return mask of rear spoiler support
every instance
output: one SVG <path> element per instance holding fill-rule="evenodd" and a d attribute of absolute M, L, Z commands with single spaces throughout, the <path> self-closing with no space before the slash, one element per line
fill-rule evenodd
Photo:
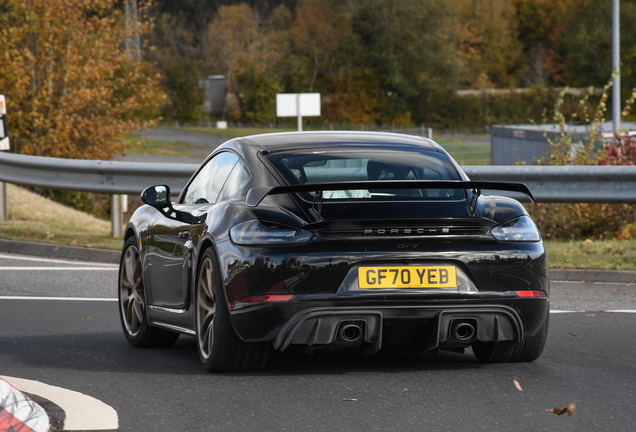
<path fill-rule="evenodd" d="M 320 212 L 322 205 L 322 191 L 370 189 L 474 189 L 478 190 L 485 189 L 524 193 L 534 203 L 536 202 L 532 194 L 526 185 L 522 183 L 517 183 L 482 181 L 454 181 L 398 180 L 383 180 L 381 181 L 364 181 L 310 184 L 281 186 L 270 186 L 256 187 L 249 190 L 246 198 L 247 206 L 252 207 L 258 206 L 266 196 L 271 195 L 290 193 L 300 193 L 317 192 L 312 208 L 317 207 L 316 211 Z"/>

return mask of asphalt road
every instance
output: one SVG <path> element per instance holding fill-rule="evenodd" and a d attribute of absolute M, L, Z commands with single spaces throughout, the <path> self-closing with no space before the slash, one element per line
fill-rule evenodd
<path fill-rule="evenodd" d="M 0 253 L 0 345 L 0 374 L 34 380 L 88 394 L 113 407 L 118 412 L 120 431 L 208 430 L 259 431 L 330 431 L 334 430 L 435 431 L 566 431 L 636 431 L 636 370 L 632 364 L 636 354 L 633 330 L 636 325 L 636 314 L 600 312 L 604 310 L 636 309 L 636 285 L 621 284 L 553 283 L 552 309 L 579 312 L 551 314 L 550 335 L 543 356 L 532 364 L 479 364 L 470 353 L 412 356 L 390 352 L 369 357 L 321 355 L 309 356 L 298 353 L 275 355 L 264 372 L 235 374 L 207 374 L 201 369 L 193 338 L 183 337 L 170 349 L 136 349 L 128 345 L 121 332 L 116 301 L 38 300 L 34 297 L 115 298 L 117 273 L 113 266 L 9 259 Z M 575 400 L 579 401 L 572 417 L 560 416 L 538 410 L 565 406 Z M 16 296 L 30 296 L 25 301 Z"/>

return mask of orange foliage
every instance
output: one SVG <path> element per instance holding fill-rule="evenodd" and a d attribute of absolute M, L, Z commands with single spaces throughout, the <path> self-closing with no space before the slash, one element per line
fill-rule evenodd
<path fill-rule="evenodd" d="M 244 4 L 220 7 L 214 20 L 209 27 L 208 39 L 211 55 L 214 60 L 216 70 L 226 75 L 229 89 L 238 102 L 241 112 L 241 117 L 247 117 L 242 94 L 241 77 L 249 73 L 255 76 L 261 76 L 270 71 L 271 67 L 279 62 L 281 58 L 281 53 L 277 48 L 277 36 L 275 32 L 267 32 L 257 13 L 248 4 Z"/>
<path fill-rule="evenodd" d="M 481 89 L 485 88 L 504 87 L 514 84 L 513 72 L 520 67 L 522 51 L 521 44 L 517 38 L 517 26 L 515 10 L 510 0 L 484 0 L 477 2 L 462 0 L 455 0 L 458 19 L 456 26 L 463 58 L 464 73 L 465 79 L 471 88 Z"/>
<path fill-rule="evenodd" d="M 149 65 L 132 59 L 124 50 L 124 18 L 118 2 L 114 0 L 72 0 L 51 2 L 46 0 L 0 0 L 0 8 L 5 11 L 0 17 L 0 56 L 3 60 L 0 78 L 0 90 L 7 98 L 10 133 L 15 150 L 25 154 L 78 159 L 110 159 L 123 148 L 121 139 L 131 131 L 145 126 L 141 119 L 156 117 L 162 95 L 158 86 L 158 76 Z M 140 32 L 148 26 L 140 22 Z"/>
<path fill-rule="evenodd" d="M 333 84 L 336 89 L 329 98 L 323 101 L 323 117 L 328 120 L 342 121 L 356 125 L 367 125 L 375 121 L 380 105 L 379 100 L 381 96 L 380 83 L 378 77 L 363 73 L 358 76 L 351 76 L 349 73 L 347 76 L 339 75 L 332 77 Z"/>
<path fill-rule="evenodd" d="M 595 0 L 512 0 L 517 12 L 519 31 L 519 39 L 523 41 L 527 54 L 533 51 L 542 51 L 541 46 L 545 51 L 546 55 L 544 67 L 550 75 L 553 83 L 561 85 L 566 81 L 567 62 L 558 52 L 568 25 L 570 21 L 577 17 L 581 10 L 595 2 Z"/>
<path fill-rule="evenodd" d="M 295 19 L 291 28 L 291 35 L 296 48 L 312 59 L 313 70 L 308 88 L 309 93 L 313 91 L 313 87 L 320 69 L 324 69 L 326 63 L 333 59 L 333 55 L 339 47 L 350 26 L 348 20 L 331 6 L 327 0 L 311 0 L 297 6 L 295 10 Z"/>

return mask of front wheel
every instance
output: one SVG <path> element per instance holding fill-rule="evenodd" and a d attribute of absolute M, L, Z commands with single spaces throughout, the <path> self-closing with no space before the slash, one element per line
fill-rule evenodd
<path fill-rule="evenodd" d="M 485 363 L 514 362 L 532 362 L 539 358 L 545 345 L 547 338 L 549 323 L 549 313 L 540 329 L 534 336 L 526 336 L 518 345 L 511 342 L 475 342 L 472 346 L 473 352 L 478 360 Z"/>
<path fill-rule="evenodd" d="M 205 369 L 211 372 L 220 372 L 254 370 L 261 369 L 265 366 L 269 351 L 268 343 L 248 343 L 241 340 L 236 333 L 230 321 L 230 316 L 217 260 L 213 248 L 209 248 L 204 253 L 198 272 L 196 298 L 196 329 L 197 345 L 200 357 Z"/>
<path fill-rule="evenodd" d="M 166 347 L 174 344 L 179 337 L 179 333 L 149 326 L 146 310 L 145 291 L 143 282 L 141 261 L 136 240 L 133 236 L 125 242 L 120 262 L 119 279 L 119 308 L 121 324 L 126 338 L 130 344 L 136 347 Z"/>

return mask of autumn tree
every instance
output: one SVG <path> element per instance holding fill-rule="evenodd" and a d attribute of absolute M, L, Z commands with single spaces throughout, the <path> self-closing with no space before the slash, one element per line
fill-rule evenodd
<path fill-rule="evenodd" d="M 587 7 L 570 23 L 563 41 L 563 53 L 568 63 L 568 84 L 580 86 L 591 86 L 602 87 L 608 82 L 612 73 L 612 30 L 611 3 L 601 1 Z M 636 18 L 636 1 L 622 1 L 620 7 L 621 71 L 621 87 L 624 101 L 636 86 L 636 27 L 632 24 Z"/>
<path fill-rule="evenodd" d="M 110 159 L 122 149 L 121 139 L 130 131 L 144 126 L 143 121 L 156 117 L 162 96 L 158 86 L 158 77 L 149 64 L 136 61 L 124 48 L 123 10 L 116 0 L 69 0 L 61 2 L 52 2 L 44 0 L 0 0 L 0 56 L 3 60 L 0 78 L 0 92 L 6 96 L 10 112 L 8 118 L 14 149 L 26 154 L 79 159 Z M 140 30 L 145 31 L 147 27 L 142 21 Z"/>
<path fill-rule="evenodd" d="M 524 54 L 526 58 L 526 69 L 520 75 L 522 80 L 527 84 L 539 83 L 561 85 L 565 83 L 567 66 L 563 54 L 559 49 L 569 24 L 584 9 L 596 0 L 513 0 L 517 15 L 519 30 L 519 39 L 523 45 Z"/>
<path fill-rule="evenodd" d="M 151 10 L 154 21 L 153 30 L 146 36 L 151 49 L 146 50 L 144 57 L 147 61 L 151 62 L 161 74 L 161 85 L 168 99 L 161 109 L 165 118 L 182 122 L 195 122 L 201 120 L 203 116 L 203 106 L 204 92 L 198 85 L 199 78 L 203 76 L 204 60 L 201 54 L 201 46 L 197 42 L 196 33 L 184 24 L 187 18 L 182 14 L 159 13 L 159 7 L 155 7 Z"/>
<path fill-rule="evenodd" d="M 477 88 L 508 87 L 516 84 L 515 74 L 522 67 L 522 46 L 517 36 L 516 11 L 510 0 L 455 0 L 458 19 L 457 25 L 460 41 L 460 47 L 463 59 L 462 72 L 462 79 L 470 88 Z"/>
<path fill-rule="evenodd" d="M 350 0 L 347 4 L 348 12 L 352 17 L 352 26 L 356 48 L 347 53 L 352 64 L 376 76 L 380 83 L 380 91 L 384 99 L 380 105 L 381 109 L 376 118 L 377 123 L 391 123 L 392 119 L 412 117 L 416 122 L 427 121 L 439 94 L 455 87 L 458 82 L 461 58 L 457 46 L 457 35 L 453 28 L 455 17 L 451 3 L 441 0 L 405 0 L 397 2 L 390 0 Z"/>
<path fill-rule="evenodd" d="M 280 61 L 281 56 L 266 22 L 247 4 L 239 5 L 221 7 L 210 26 L 208 46 L 211 51 L 213 71 L 225 75 L 228 83 L 228 91 L 236 98 L 240 111 L 240 118 L 257 123 L 267 121 L 275 115 L 275 95 L 279 90 L 277 78 L 268 74 L 274 65 Z M 264 109 L 267 105 L 272 109 Z"/>
<path fill-rule="evenodd" d="M 345 37 L 350 37 L 350 21 L 337 9 L 335 4 L 328 0 L 311 0 L 297 6 L 295 10 L 295 18 L 291 30 L 291 35 L 295 48 L 303 54 L 309 61 L 304 72 L 309 72 L 306 87 L 306 92 L 312 92 L 319 72 L 324 72 L 333 67 L 335 55 Z"/>

